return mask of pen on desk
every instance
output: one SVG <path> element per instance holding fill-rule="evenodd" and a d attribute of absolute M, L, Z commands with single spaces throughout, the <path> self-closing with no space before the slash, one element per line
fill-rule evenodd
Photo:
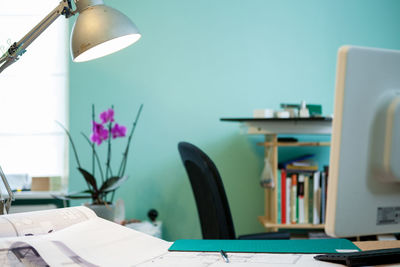
<path fill-rule="evenodd" d="M 228 256 L 225 251 L 221 250 L 220 249 L 220 253 L 222 257 L 226 263 L 230 263 L 229 262 Z"/>

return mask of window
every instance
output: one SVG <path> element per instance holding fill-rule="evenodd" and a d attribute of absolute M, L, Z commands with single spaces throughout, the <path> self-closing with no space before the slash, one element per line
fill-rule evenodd
<path fill-rule="evenodd" d="M 0 164 L 6 174 L 17 173 L 27 173 L 31 176 L 61 176 L 65 183 L 68 171 L 68 144 L 63 130 L 56 124 L 56 120 L 67 126 L 68 82 L 68 20 L 61 16 L 27 48 L 27 52 L 19 60 L 0 74 Z M 59 0 L 42 0 L 38 1 L 26 0 L 0 0 L 0 51 L 2 55 L 10 44 L 19 40 L 59 4 Z"/>

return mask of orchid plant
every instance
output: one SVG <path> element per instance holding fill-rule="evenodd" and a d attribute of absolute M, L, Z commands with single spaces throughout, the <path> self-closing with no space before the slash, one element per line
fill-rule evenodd
<path fill-rule="evenodd" d="M 81 166 L 76 147 L 69 131 L 64 126 L 59 123 L 66 133 L 71 144 L 78 167 L 79 172 L 82 174 L 86 182 L 88 189 L 80 192 L 71 193 L 65 196 L 66 199 L 92 199 L 92 204 L 103 204 L 112 203 L 114 198 L 115 190 L 119 188 L 123 182 L 127 180 L 125 173 L 129 149 L 133 135 L 135 129 L 143 107 L 143 105 L 140 106 L 131 130 L 127 139 L 127 143 L 123 154 L 119 169 L 116 173 L 111 169 L 112 141 L 114 139 L 126 137 L 127 128 L 126 127 L 115 122 L 114 115 L 114 111 L 113 107 L 99 114 L 100 122 L 95 121 L 95 117 L 94 104 L 92 107 L 92 133 L 90 137 L 83 133 L 82 134 L 90 146 L 92 151 L 92 167 L 90 172 Z M 107 149 L 105 166 L 105 170 L 103 169 L 99 154 L 97 153 L 96 146 L 100 146 L 103 142 L 107 144 Z M 100 177 L 101 184 L 98 184 L 96 177 Z M 111 198 L 106 198 L 110 192 L 111 194 Z M 96 176 L 96 170 L 100 173 Z"/>

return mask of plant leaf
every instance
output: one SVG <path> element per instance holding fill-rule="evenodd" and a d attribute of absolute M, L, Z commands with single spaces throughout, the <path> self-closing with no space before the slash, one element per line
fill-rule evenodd
<path fill-rule="evenodd" d="M 128 176 L 123 176 L 121 177 L 112 177 L 106 180 L 101 187 L 99 191 L 102 192 L 109 192 L 115 190 L 119 187 L 121 186 L 121 184 L 127 180 Z"/>
<path fill-rule="evenodd" d="M 84 177 L 87 182 L 93 187 L 94 192 L 98 192 L 97 184 L 95 179 L 94 176 L 85 170 L 81 168 L 78 168 L 78 169 Z"/>
<path fill-rule="evenodd" d="M 80 163 L 76 148 L 71 135 L 70 133 L 60 122 L 56 121 L 57 124 L 64 130 L 68 137 L 72 147 L 75 157 L 76 161 L 77 161 L 78 167 L 80 167 Z"/>
<path fill-rule="evenodd" d="M 67 195 L 71 195 L 86 194 L 91 194 L 96 193 L 92 190 L 87 190 L 89 189 L 82 191 L 69 192 Z"/>
<path fill-rule="evenodd" d="M 91 195 L 87 195 L 75 196 L 68 195 L 61 197 L 56 197 L 63 200 L 79 199 L 91 199 L 92 197 Z"/>

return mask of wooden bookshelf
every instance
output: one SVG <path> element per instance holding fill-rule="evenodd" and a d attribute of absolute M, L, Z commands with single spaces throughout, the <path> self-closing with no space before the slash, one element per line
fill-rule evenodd
<path fill-rule="evenodd" d="M 260 216 L 259 220 L 264 227 L 269 231 L 277 231 L 280 229 L 324 229 L 324 224 L 280 224 L 276 223 L 278 220 L 278 193 L 276 188 L 265 188 L 265 201 L 264 208 L 265 206 L 264 216 Z M 278 142 L 278 134 L 265 134 L 265 141 L 257 144 L 265 147 L 265 158 L 269 160 L 270 165 L 273 169 L 274 181 L 275 186 L 277 184 L 280 177 L 278 177 L 278 147 L 295 147 L 324 146 L 329 147 L 331 142 Z"/>
<path fill-rule="evenodd" d="M 297 118 L 283 119 L 273 118 L 269 119 L 251 118 L 222 118 L 221 121 L 240 122 L 246 126 L 248 134 L 260 134 L 265 136 L 265 141 L 257 144 L 264 147 L 264 158 L 268 160 L 273 172 L 274 180 L 274 184 L 277 185 L 278 175 L 278 147 L 329 147 L 331 142 L 306 141 L 308 142 L 288 141 L 286 142 L 278 141 L 278 135 L 282 134 L 287 135 L 307 134 L 318 135 L 328 135 L 331 133 L 332 119 L 321 117 L 319 118 Z M 258 219 L 263 226 L 269 231 L 277 231 L 280 229 L 300 229 L 311 230 L 324 229 L 324 224 L 278 224 L 278 191 L 275 186 L 274 188 L 265 188 L 264 212 L 264 216 L 259 216 Z"/>

